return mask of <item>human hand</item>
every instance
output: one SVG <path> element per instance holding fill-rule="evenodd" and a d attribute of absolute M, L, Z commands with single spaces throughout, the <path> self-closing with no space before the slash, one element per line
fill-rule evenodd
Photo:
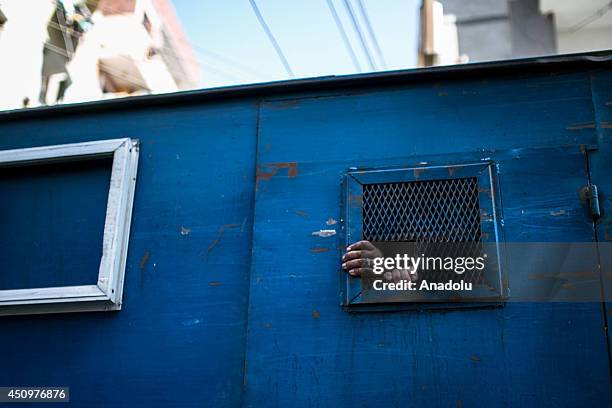
<path fill-rule="evenodd" d="M 366 240 L 362 240 L 352 244 L 347 247 L 347 251 L 342 258 L 342 267 L 352 276 L 361 276 L 367 273 L 371 273 L 374 262 L 374 258 L 383 257 L 383 253 L 370 242 Z"/>

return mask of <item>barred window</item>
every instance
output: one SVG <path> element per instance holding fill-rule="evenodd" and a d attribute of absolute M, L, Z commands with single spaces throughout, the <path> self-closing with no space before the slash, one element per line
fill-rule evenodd
<path fill-rule="evenodd" d="M 389 255 L 389 248 L 409 248 L 411 257 L 426 256 L 433 259 L 457 259 L 461 258 L 486 259 L 485 268 L 468 270 L 459 274 L 454 270 L 439 267 L 417 274 L 416 283 L 425 281 L 434 283 L 451 282 L 464 282 L 472 284 L 474 289 L 467 293 L 453 293 L 449 291 L 437 293 L 396 292 L 391 294 L 372 290 L 369 279 L 346 276 L 344 305 L 409 302 L 443 302 L 499 298 L 502 294 L 501 271 L 498 260 L 498 242 L 500 229 L 497 218 L 499 198 L 494 185 L 494 166 L 490 163 L 470 163 L 451 166 L 436 166 L 415 168 L 350 171 L 346 175 L 345 224 L 345 236 L 347 245 L 361 239 L 369 241 Z"/>

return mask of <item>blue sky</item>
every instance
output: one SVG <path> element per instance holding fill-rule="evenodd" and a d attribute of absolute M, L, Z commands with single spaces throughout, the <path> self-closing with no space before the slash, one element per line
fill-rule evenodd
<path fill-rule="evenodd" d="M 248 0 L 201 1 L 191 0 L 173 0 L 177 12 L 202 67 L 201 87 L 211 87 L 288 79 L 288 75 L 258 21 Z M 358 72 L 353 63 L 332 16 L 327 0 L 256 0 L 259 9 L 283 51 L 296 78 L 349 74 Z M 418 8 L 421 0 L 362 0 L 379 44 L 388 70 L 415 67 L 418 33 Z M 349 18 L 343 0 L 332 0 L 363 72 L 371 71 L 357 35 Z M 359 10 L 358 0 L 350 0 L 353 9 L 358 18 L 372 54 L 376 59 L 376 53 Z M 384 70 L 381 62 L 377 60 L 378 70 Z"/>

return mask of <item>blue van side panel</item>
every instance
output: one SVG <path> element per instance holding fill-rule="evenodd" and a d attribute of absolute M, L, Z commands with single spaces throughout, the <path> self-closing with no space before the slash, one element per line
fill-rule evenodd
<path fill-rule="evenodd" d="M 281 407 L 394 406 L 400 407 L 495 406 L 609 406 L 612 402 L 605 321 L 612 311 L 598 303 L 507 303 L 504 307 L 355 313 L 340 308 L 340 256 L 343 250 L 340 181 L 349 167 L 372 168 L 491 160 L 499 164 L 506 241 L 528 242 L 612 242 L 612 142 L 612 71 L 536 74 L 528 70 L 509 75 L 376 87 L 212 100 L 162 106 L 0 121 L 0 150 L 124 137 L 140 139 L 140 156 L 122 311 L 5 317 L 0 318 L 0 386 L 71 386 L 71 404 L 76 407 L 139 406 Z M 604 216 L 596 230 L 577 194 L 590 178 L 600 186 Z M 537 272 L 526 267 L 506 276 L 509 286 L 537 284 Z M 604 279 L 611 277 L 612 259 L 600 251 Z M 597 271 L 597 258 L 584 259 L 584 271 Z M 24 267 L 36 270 L 41 259 L 23 258 Z M 28 242 L 29 232 L 17 228 L 14 235 L 21 242 Z M 337 234 L 326 238 L 315 234 L 321 230 L 336 230 Z M 74 240 L 74 231 L 67 227 L 61 239 Z M 82 180 L 83 192 L 93 188 Z M 71 199 L 79 206 L 78 190 Z"/>
<path fill-rule="evenodd" d="M 191 106 L 75 116 L 6 123 L 0 127 L 0 149 L 6 149 L 124 137 L 139 138 L 141 149 L 125 284 L 123 309 L 119 312 L 83 313 L 2 318 L 0 341 L 0 384 L 19 386 L 72 386 L 71 404 L 75 406 L 190 406 L 196 403 L 206 406 L 236 406 L 240 404 L 243 374 L 248 282 L 250 266 L 257 104 L 243 101 L 205 106 Z M 79 190 L 69 197 L 75 207 L 79 206 Z M 16 230 L 13 234 L 27 238 L 28 231 Z M 24 257 L 24 267 L 37 267 Z M 67 229 L 63 234 L 75 233 Z"/>
<path fill-rule="evenodd" d="M 258 167 L 248 334 L 245 406 L 271 406 L 565 406 L 606 405 L 611 399 L 602 311 L 599 303 L 546 304 L 510 303 L 501 308 L 385 313 L 349 313 L 339 307 L 340 257 L 345 244 L 341 236 L 342 215 L 340 211 L 342 175 L 350 168 L 410 167 L 423 162 L 434 164 L 490 159 L 499 162 L 507 240 L 526 242 L 592 242 L 593 227 L 578 199 L 578 190 L 589 181 L 583 145 L 596 147 L 589 76 L 584 74 L 453 82 L 363 93 L 335 94 L 264 100 L 260 114 Z M 595 257 L 584 261 L 585 270 L 597 270 Z M 509 276 L 510 283 L 523 283 L 533 276 Z M 334 229 L 339 234 L 321 238 L 316 231 Z M 557 220 L 557 212 L 563 208 L 566 219 Z"/>

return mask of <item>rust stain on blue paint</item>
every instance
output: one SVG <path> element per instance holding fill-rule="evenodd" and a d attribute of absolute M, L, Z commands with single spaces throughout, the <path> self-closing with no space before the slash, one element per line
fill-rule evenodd
<path fill-rule="evenodd" d="M 148 261 L 150 256 L 150 252 L 146 250 L 142 257 L 139 265 L 141 270 L 143 270 L 145 268 L 146 264 Z"/>
<path fill-rule="evenodd" d="M 256 189 L 258 188 L 259 182 L 263 180 L 268 181 L 273 177 L 277 175 L 281 169 L 287 169 L 287 176 L 292 179 L 298 175 L 298 164 L 295 162 L 280 162 L 278 163 L 270 163 L 262 165 L 257 168 L 256 179 Z M 266 167 L 266 170 L 262 169 Z"/>
<path fill-rule="evenodd" d="M 206 259 L 212 250 L 218 245 L 226 230 L 226 229 L 233 228 L 237 228 L 241 226 L 241 224 L 223 224 L 219 229 L 216 237 L 211 243 L 208 247 L 205 254 L 204 255 L 204 259 Z"/>

